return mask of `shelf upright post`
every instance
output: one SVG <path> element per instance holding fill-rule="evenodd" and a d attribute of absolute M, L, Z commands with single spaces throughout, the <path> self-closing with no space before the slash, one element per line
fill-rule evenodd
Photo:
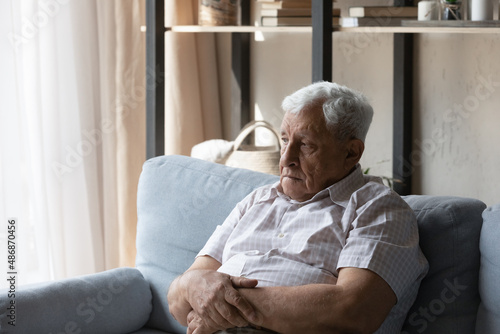
<path fill-rule="evenodd" d="M 312 0 L 312 72 L 312 81 L 314 82 L 323 80 L 326 81 L 332 81 L 332 35 L 333 31 L 332 24 L 332 13 L 333 7 L 332 0 Z"/>
<path fill-rule="evenodd" d="M 413 33 L 394 33 L 394 67 L 393 90 L 393 177 L 396 182 L 394 182 L 394 190 L 401 195 L 407 195 L 411 194 L 413 168 L 411 155 L 412 147 L 412 113 L 413 103 L 412 99 L 413 89 Z"/>
<path fill-rule="evenodd" d="M 165 43 L 164 0 L 146 0 L 146 88 L 146 158 L 149 159 L 164 154 L 164 142 L 165 138 L 164 134 L 165 80 L 165 70 L 164 51 Z"/>
<path fill-rule="evenodd" d="M 237 115 L 239 114 L 241 118 L 240 120 L 241 128 L 251 120 L 250 109 L 250 43 L 251 33 L 244 33 L 234 32 L 231 33 L 232 65 L 233 80 L 232 81 L 232 114 Z M 241 25 L 246 26 L 250 26 L 251 1 L 241 1 Z"/>

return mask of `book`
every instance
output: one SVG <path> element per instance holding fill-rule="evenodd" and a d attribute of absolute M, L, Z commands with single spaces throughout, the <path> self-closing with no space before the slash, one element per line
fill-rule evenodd
<path fill-rule="evenodd" d="M 338 0 L 335 4 L 335 8 L 340 8 L 341 12 L 341 16 L 350 17 L 349 12 L 349 8 L 354 7 L 375 7 L 384 6 L 389 7 L 410 6 L 414 6 L 414 0 Z"/>
<path fill-rule="evenodd" d="M 340 17 L 340 25 L 343 27 L 372 27 L 393 26 L 402 26 L 402 21 L 407 20 L 415 20 L 415 17 Z"/>
<path fill-rule="evenodd" d="M 418 7 L 410 6 L 401 7 L 387 6 L 376 6 L 374 7 L 350 7 L 348 13 L 350 17 L 409 17 L 418 18 Z"/>
<path fill-rule="evenodd" d="M 365 7 L 376 6 L 414 6 L 417 1 L 411 0 L 339 0 L 336 2 L 339 6 L 356 7 L 361 6 Z"/>
<path fill-rule="evenodd" d="M 312 7 L 311 2 L 311 0 L 305 0 L 291 1 L 287 1 L 265 2 L 261 2 L 261 9 L 276 9 L 295 8 L 310 8 Z"/>
<path fill-rule="evenodd" d="M 261 25 L 264 26 L 312 26 L 312 16 L 285 17 L 267 16 L 262 16 L 261 19 Z M 340 17 L 332 17 L 332 26 L 340 26 Z"/>
<path fill-rule="evenodd" d="M 311 16 L 311 12 L 312 12 L 311 8 L 284 8 L 280 9 L 263 9 L 260 11 L 260 15 L 263 16 L 274 16 L 278 17 L 297 16 Z M 332 16 L 340 16 L 340 9 L 333 9 L 332 12 Z"/>

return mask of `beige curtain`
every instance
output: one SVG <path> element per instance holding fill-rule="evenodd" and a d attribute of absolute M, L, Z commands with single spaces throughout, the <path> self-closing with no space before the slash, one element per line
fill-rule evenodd
<path fill-rule="evenodd" d="M 20 261 L 20 285 L 92 273 L 120 266 L 133 266 L 135 261 L 136 202 L 137 184 L 142 165 L 145 159 L 145 37 L 140 28 L 144 24 L 145 0 L 96 0 L 72 1 L 1 0 L 0 5 L 0 35 L 4 36 L 0 66 L 1 106 L 0 111 L 0 214 L 4 217 L 14 217 L 19 223 L 19 252 L 26 261 Z"/>
<path fill-rule="evenodd" d="M 137 219 L 136 206 L 137 183 L 145 158 L 145 100 L 146 96 L 145 65 L 145 34 L 140 31 L 141 26 L 145 25 L 145 0 L 115 0 L 113 1 L 97 1 L 100 30 L 99 43 L 99 54 L 102 66 L 101 77 L 102 96 L 101 103 L 102 119 L 114 125 L 114 129 L 103 143 L 103 181 L 104 249 L 106 269 L 121 266 L 134 266 L 136 252 L 135 243 Z"/>
<path fill-rule="evenodd" d="M 174 33 L 168 32 L 166 36 L 165 49 L 166 86 L 165 119 L 165 154 L 176 154 L 189 155 L 192 147 L 196 144 L 209 139 L 222 138 L 222 121 L 218 80 L 217 53 L 215 36 L 211 33 Z M 167 26 L 178 25 L 192 25 L 197 23 L 198 0 L 165 0 L 165 20 Z"/>

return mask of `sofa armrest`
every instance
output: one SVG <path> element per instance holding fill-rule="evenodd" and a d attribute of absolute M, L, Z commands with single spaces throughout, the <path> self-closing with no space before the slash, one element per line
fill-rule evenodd
<path fill-rule="evenodd" d="M 3 333 L 124 333 L 135 331 L 140 328 L 148 321 L 152 308 L 152 298 L 149 284 L 138 270 L 134 268 L 119 268 L 100 273 L 17 288 L 14 295 L 7 290 L 0 291 L 0 328 Z"/>
<path fill-rule="evenodd" d="M 476 333 L 485 334 L 495 334 L 500 333 L 500 287 L 498 283 L 500 274 L 500 246 L 499 242 L 500 236 L 500 203 L 486 209 L 483 213 L 483 226 L 481 232 L 480 242 L 481 262 L 479 274 L 479 291 L 481 298 L 481 303 L 478 309 L 476 327 Z"/>

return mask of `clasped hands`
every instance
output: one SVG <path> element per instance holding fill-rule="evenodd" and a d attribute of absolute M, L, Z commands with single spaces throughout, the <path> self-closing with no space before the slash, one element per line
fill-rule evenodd
<path fill-rule="evenodd" d="M 204 334 L 213 333 L 217 331 L 235 327 L 243 327 L 251 325 L 258 326 L 261 322 L 262 317 L 256 312 L 254 308 L 238 291 L 239 288 L 255 288 L 258 280 L 232 276 L 212 270 L 194 270 L 187 273 L 188 277 L 183 277 L 187 280 L 187 301 L 192 308 L 187 317 L 188 328 L 187 334 Z"/>

